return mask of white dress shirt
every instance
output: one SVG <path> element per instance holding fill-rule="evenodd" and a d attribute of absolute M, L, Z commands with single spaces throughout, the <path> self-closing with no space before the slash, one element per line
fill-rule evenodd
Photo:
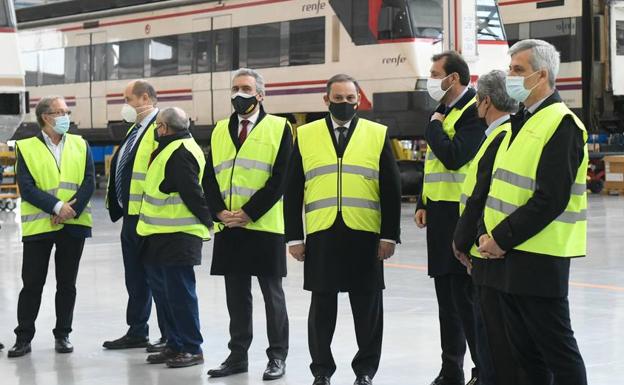
<path fill-rule="evenodd" d="M 345 136 L 348 136 L 349 130 L 350 125 L 352 120 L 347 121 L 344 125 L 342 125 L 338 124 L 331 116 L 331 119 L 335 136 L 337 141 L 339 141 L 339 137 L 340 133 L 338 129 L 339 127 L 343 127 L 347 128 L 347 131 L 345 131 Z M 302 240 L 295 240 L 287 242 L 288 247 L 306 243 Z M 389 243 L 396 244 L 396 240 L 385 239 L 381 239 L 381 241 L 387 242 Z"/>
<path fill-rule="evenodd" d="M 64 147 L 65 137 L 64 134 L 58 144 L 54 144 L 51 138 L 43 131 L 42 132 L 44 141 L 46 145 L 51 152 L 55 159 L 57 167 L 60 170 L 62 156 L 62 152 Z M 58 215 L 60 214 L 60 211 L 64 203 L 63 201 L 59 200 L 55 205 L 53 209 L 54 213 Z"/>
<path fill-rule="evenodd" d="M 244 118 L 239 115 L 238 116 L 239 123 L 238 130 L 238 135 L 240 138 L 240 134 L 242 130 L 242 121 L 245 120 L 249 121 L 248 125 L 247 126 L 247 135 L 249 135 L 255 126 L 259 116 L 260 111 L 259 107 L 256 112 L 251 116 L 247 118 Z"/>
<path fill-rule="evenodd" d="M 449 110 L 450 109 L 454 107 L 459 101 L 468 91 L 470 87 L 466 86 L 462 93 L 448 105 Z"/>
<path fill-rule="evenodd" d="M 151 120 L 158 114 L 159 110 L 155 107 L 152 112 L 147 115 L 140 123 L 140 127 L 135 137 L 133 142 L 126 141 L 119 150 L 118 152 L 116 168 L 116 175 L 119 175 L 119 163 L 122 156 L 121 156 L 124 152 L 128 145 L 132 149 L 139 140 L 141 136 L 146 129 Z M 118 197 L 118 203 L 123 209 L 123 205 L 121 201 L 121 197 Z"/>
<path fill-rule="evenodd" d="M 545 97 L 532 105 L 528 107 L 526 107 L 526 109 L 529 113 L 534 114 L 535 112 L 543 102 L 551 96 L 554 92 L 555 91 L 553 91 Z"/>

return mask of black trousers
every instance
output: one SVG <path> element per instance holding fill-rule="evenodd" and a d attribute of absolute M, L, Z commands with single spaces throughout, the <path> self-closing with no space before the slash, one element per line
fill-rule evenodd
<path fill-rule="evenodd" d="M 477 339 L 477 323 L 478 319 L 473 301 L 473 286 L 471 277 L 466 274 L 450 274 L 434 277 L 435 288 L 438 302 L 442 356 L 442 366 L 440 374 L 451 379 L 464 379 L 463 367 L 467 341 L 470 350 L 471 356 L 477 370 L 476 376 L 480 369 L 478 344 Z"/>
<path fill-rule="evenodd" d="M 138 221 L 138 216 L 124 216 L 121 233 L 121 242 L 124 266 L 125 278 L 125 283 L 128 294 L 128 302 L 126 312 L 126 321 L 129 326 L 127 335 L 135 337 L 147 337 L 149 334 L 148 322 L 150 317 L 152 306 L 152 291 L 149 284 L 149 279 L 141 256 L 142 238 L 137 234 L 136 229 Z M 163 293 L 157 293 L 154 297 L 158 318 L 158 323 L 162 338 L 166 336 L 166 317 L 164 314 Z M 157 282 L 154 282 L 155 287 L 160 287 Z"/>
<path fill-rule="evenodd" d="M 352 362 L 352 368 L 356 375 L 368 375 L 372 378 L 376 373 L 379 365 L 381 354 L 383 331 L 383 301 L 382 290 L 366 293 L 349 292 L 349 297 L 354 321 L 357 344 L 359 349 Z M 336 365 L 331 350 L 331 344 L 335 329 L 337 317 L 337 293 L 326 293 L 312 292 L 310 309 L 308 321 L 308 341 L 312 362 L 310 366 L 311 371 L 314 376 L 332 376 L 336 369 Z"/>
<path fill-rule="evenodd" d="M 526 370 L 527 379 L 515 381 L 519 385 L 587 385 L 586 369 L 572 330 L 569 312 L 569 305 L 567 297 L 559 298 L 552 298 L 516 295 L 495 291 L 498 296 L 502 317 L 514 356 L 515 364 Z"/>
<path fill-rule="evenodd" d="M 56 294 L 55 298 L 56 318 L 56 325 L 53 331 L 55 338 L 62 338 L 68 336 L 72 330 L 73 312 L 75 304 L 77 275 L 85 241 L 85 238 L 75 238 L 61 230 L 55 233 L 51 238 L 24 242 L 23 247 L 23 254 L 22 275 L 23 287 L 19 295 L 17 314 L 18 318 L 18 327 L 14 330 L 18 341 L 30 342 L 35 334 L 35 322 L 40 308 L 42 292 L 46 279 L 52 248 L 55 247 Z"/>
<path fill-rule="evenodd" d="M 227 362 L 239 362 L 248 360 L 247 354 L 253 338 L 253 304 L 251 288 L 251 275 L 227 274 L 225 278 L 227 308 L 230 316 L 230 340 L 228 346 L 231 352 Z M 257 278 L 264 298 L 268 339 L 269 345 L 266 351 L 268 358 L 285 360 L 288 354 L 289 342 L 289 324 L 284 292 L 282 286 L 282 277 L 276 276 L 259 276 Z"/>

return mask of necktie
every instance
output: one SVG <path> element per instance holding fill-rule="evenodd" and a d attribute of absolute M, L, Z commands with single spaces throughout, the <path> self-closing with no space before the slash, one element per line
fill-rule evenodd
<path fill-rule="evenodd" d="M 248 126 L 250 122 L 249 120 L 242 120 L 241 123 L 241 130 L 238 137 L 240 145 L 242 146 L 246 139 L 248 135 Z"/>
<path fill-rule="evenodd" d="M 135 140 L 140 129 L 141 125 L 137 124 L 130 132 L 127 137 L 125 146 L 118 163 L 117 171 L 115 179 L 115 186 L 118 199 L 121 203 L 122 191 L 122 184 L 123 180 L 122 176 L 131 154 Z"/>
<path fill-rule="evenodd" d="M 346 132 L 347 128 L 345 127 L 338 127 L 337 129 L 339 134 L 338 137 L 338 145 L 339 151 L 342 155 L 343 154 L 345 149 L 346 143 Z"/>

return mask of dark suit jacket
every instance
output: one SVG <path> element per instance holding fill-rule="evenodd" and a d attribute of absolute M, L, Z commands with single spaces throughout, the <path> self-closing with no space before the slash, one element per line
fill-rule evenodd
<path fill-rule="evenodd" d="M 51 215 L 55 215 L 53 210 L 59 199 L 52 195 L 37 188 L 35 181 L 19 151 L 18 146 L 17 157 L 17 181 L 22 199 L 30 203 Z M 87 142 L 86 162 L 85 173 L 83 181 L 77 192 L 70 200 L 75 198 L 77 202 L 72 205 L 77 217 L 83 212 L 95 190 L 95 176 L 94 165 L 89 145 Z M 91 237 L 91 228 L 79 225 L 64 225 L 62 230 L 77 238 L 84 238 Z M 46 233 L 23 237 L 22 242 L 51 238 L 55 232 Z M 37 134 L 38 139 L 45 143 L 42 133 Z"/>
<path fill-rule="evenodd" d="M 127 141 L 128 137 L 126 136 L 123 141 L 115 152 L 111 160 L 111 165 L 110 169 L 109 182 L 107 188 L 107 199 L 109 214 L 112 221 L 115 222 L 123 216 L 128 216 L 128 211 L 129 193 L 132 174 L 132 168 L 140 142 L 148 135 L 156 135 L 154 130 L 150 128 L 157 116 L 157 113 L 151 122 L 136 141 L 124 172 L 124 175 L 117 175 L 117 160 L 119 155 L 119 151 Z M 118 177 L 123 178 L 122 187 L 122 195 L 121 200 L 123 208 L 119 206 L 115 184 Z"/>
<path fill-rule="evenodd" d="M 379 235 L 371 232 L 352 230 L 345 225 L 339 212 L 335 223 L 329 229 L 308 235 L 306 241 L 306 256 L 304 266 L 304 289 L 317 292 L 335 292 L 339 291 L 364 292 L 384 289 L 383 264 L 377 259 L 379 239 L 386 239 L 400 241 L 400 219 L 401 203 L 400 176 L 397 164 L 388 138 L 386 138 L 379 162 L 379 177 L 381 216 L 381 231 Z M 298 142 L 297 141 L 291 158 L 285 202 L 286 241 L 304 240 L 304 232 L 302 216 L 305 178 Z M 331 120 L 328 115 L 325 121 L 337 153 L 337 145 Z M 351 122 L 347 139 L 347 146 L 359 121 L 356 116 Z"/>
<path fill-rule="evenodd" d="M 237 228 L 229 229 L 219 223 L 214 224 L 224 230 L 215 234 L 211 274 L 215 275 L 236 274 L 246 274 L 258 276 L 286 276 L 286 255 L 283 235 L 274 233 Z M 267 180 L 264 187 L 257 191 L 242 208 L 253 221 L 257 221 L 277 203 L 284 193 L 288 163 L 293 143 L 290 125 L 288 121 L 282 129 L 283 133 L 277 156 L 272 169 L 272 174 Z M 214 171 L 211 151 L 207 159 L 203 185 L 207 200 L 215 222 L 220 222 L 216 215 L 227 208 L 221 195 Z M 229 126 L 230 136 L 238 151 L 240 147 L 238 136 L 238 117 L 236 113 L 230 117 Z M 267 114 L 262 107 L 255 128 Z"/>

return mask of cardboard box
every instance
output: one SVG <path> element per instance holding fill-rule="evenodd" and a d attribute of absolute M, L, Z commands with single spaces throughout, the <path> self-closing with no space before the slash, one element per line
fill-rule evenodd
<path fill-rule="evenodd" d="M 606 190 L 624 190 L 624 156 L 607 156 L 603 159 L 605 164 L 605 184 L 604 186 Z"/>

